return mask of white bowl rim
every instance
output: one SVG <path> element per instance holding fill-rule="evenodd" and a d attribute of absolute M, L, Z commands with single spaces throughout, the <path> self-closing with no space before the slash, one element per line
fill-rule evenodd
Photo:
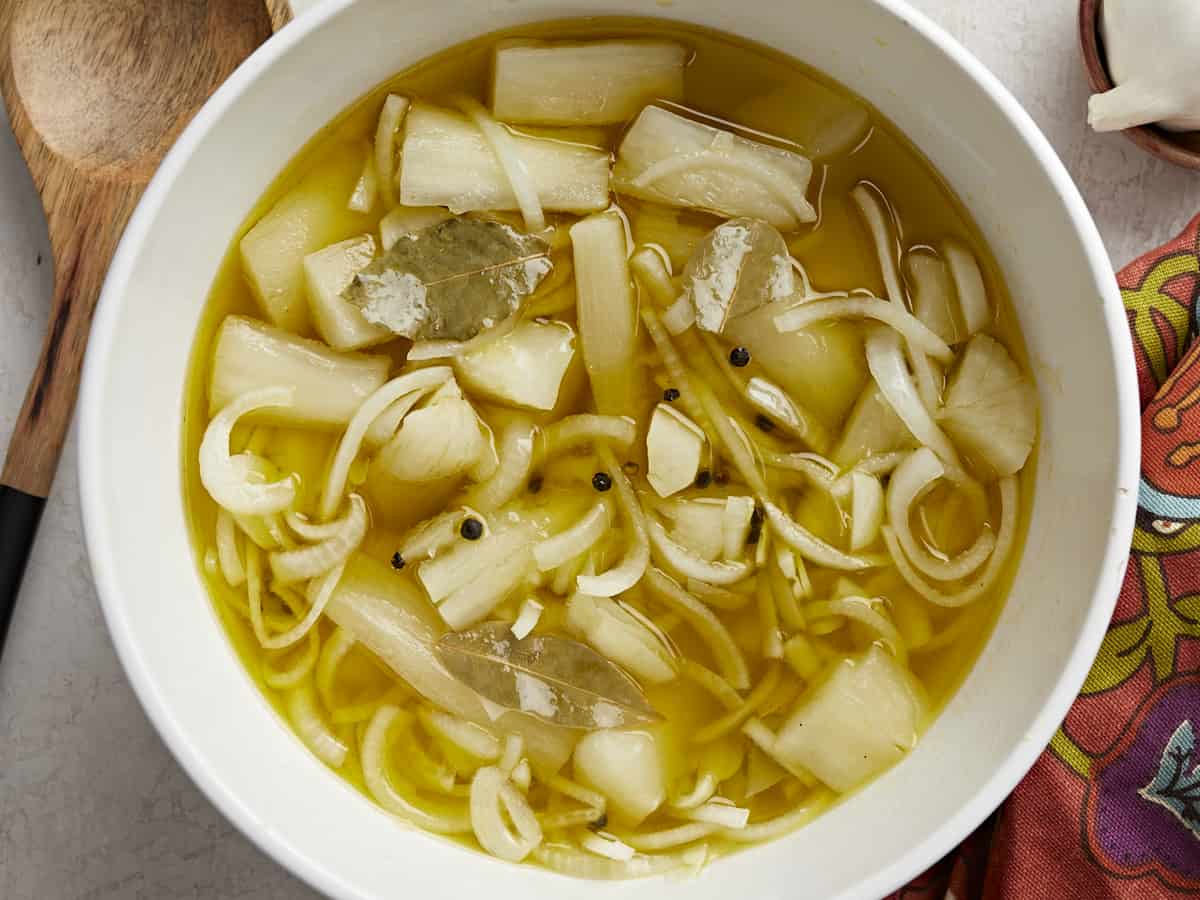
<path fill-rule="evenodd" d="M 911 880 L 952 850 L 998 808 L 1038 759 L 1076 698 L 1104 638 L 1123 579 L 1135 520 L 1141 451 L 1140 410 L 1134 354 L 1121 297 L 1103 241 L 1074 182 L 1046 137 L 1017 100 L 986 66 L 941 27 L 904 0 L 869 0 L 886 13 L 908 24 L 985 92 L 1032 152 L 1054 188 L 1084 246 L 1102 305 L 1110 352 L 1116 368 L 1118 437 L 1116 479 L 1109 536 L 1087 616 L 1074 648 L 1044 707 L 1004 762 L 966 804 L 892 866 L 872 874 L 853 888 L 853 896 L 885 896 Z M 255 817 L 195 749 L 159 693 L 134 638 L 117 587 L 116 558 L 103 518 L 100 457 L 96 452 L 102 430 L 99 402 L 109 359 L 114 352 L 119 307 L 148 230 L 188 159 L 213 126 L 254 81 L 308 35 L 353 5 L 357 0 L 323 0 L 257 49 L 209 99 L 174 144 L 147 188 L 124 233 L 109 270 L 96 311 L 83 372 L 79 406 L 79 488 L 86 545 L 100 602 L 115 648 L 137 696 L 161 738 L 197 786 L 237 829 L 269 856 L 314 887 L 332 897 L 359 900 L 363 896 L 337 873 L 320 865 L 275 832 L 257 827 Z"/>

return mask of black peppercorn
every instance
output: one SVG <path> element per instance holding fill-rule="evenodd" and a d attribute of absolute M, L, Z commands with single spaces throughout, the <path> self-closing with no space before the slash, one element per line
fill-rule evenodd
<path fill-rule="evenodd" d="M 699 472 L 695 480 L 695 486 L 699 488 L 704 488 L 708 487 L 712 480 L 712 475 L 710 471 L 706 469 Z"/>
<path fill-rule="evenodd" d="M 543 478 L 539 475 L 535 475 L 529 480 L 528 487 L 529 492 L 535 494 L 539 493 L 543 486 Z"/>
<path fill-rule="evenodd" d="M 756 506 L 753 511 L 750 521 L 750 527 L 747 539 L 747 545 L 756 545 L 761 537 L 761 531 L 764 519 L 764 515 L 760 507 Z"/>
<path fill-rule="evenodd" d="M 483 534 L 484 529 L 482 524 L 479 520 L 472 517 L 468 517 L 461 523 L 460 532 L 463 538 L 471 541 L 478 540 Z"/>
<path fill-rule="evenodd" d="M 606 492 L 612 488 L 612 478 L 607 472 L 596 472 L 592 478 L 592 484 L 595 490 L 599 492 Z"/>
<path fill-rule="evenodd" d="M 671 387 L 673 388 L 668 388 L 664 391 L 663 396 L 664 401 L 668 402 L 672 402 L 680 398 L 680 393 L 678 389 Z"/>
<path fill-rule="evenodd" d="M 391 564 L 394 569 L 398 571 L 404 569 L 406 562 L 401 554 L 397 551 L 393 555 L 391 559 Z"/>
<path fill-rule="evenodd" d="M 774 422 L 764 415 L 760 414 L 755 419 L 755 426 L 765 432 L 772 432 L 776 426 Z"/>
<path fill-rule="evenodd" d="M 598 818 L 597 818 L 590 823 L 588 827 L 591 829 L 596 830 L 602 829 L 606 827 L 608 823 L 608 818 L 606 813 L 601 813 Z"/>
<path fill-rule="evenodd" d="M 732 365 L 739 368 L 747 366 L 749 364 L 751 357 L 749 350 L 744 347 L 737 347 L 730 351 L 729 360 Z"/>

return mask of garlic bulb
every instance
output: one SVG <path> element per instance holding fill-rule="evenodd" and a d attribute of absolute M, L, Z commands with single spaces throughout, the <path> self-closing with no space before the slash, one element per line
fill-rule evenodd
<path fill-rule="evenodd" d="M 1101 8 L 1101 25 L 1110 75 L 1116 87 L 1106 93 L 1094 95 L 1089 101 L 1089 123 L 1098 131 L 1113 131 L 1153 123 L 1173 131 L 1200 130 L 1200 5 L 1193 0 L 1106 0 Z"/>

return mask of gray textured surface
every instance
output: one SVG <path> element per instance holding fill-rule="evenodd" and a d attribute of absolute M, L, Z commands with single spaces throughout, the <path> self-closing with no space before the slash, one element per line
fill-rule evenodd
<path fill-rule="evenodd" d="M 265 900 L 314 896 L 236 833 L 190 783 L 153 732 L 122 673 L 101 620 L 82 545 L 72 439 L 47 510 L 0 672 L 0 898 L 11 900 L 234 898 Z M 917 4 L 972 49 L 1021 100 L 1044 129 L 1080 185 L 1117 265 L 1170 235 L 1200 209 L 1200 176 L 1170 168 L 1149 158 L 1121 138 L 1090 135 L 1081 121 L 1086 92 L 1074 43 L 1075 5 L 1064 0 L 1014 0 L 1006 5 L 973 0 L 915 0 Z M 49 254 L 38 202 L 6 126 L 0 132 L 0 446 L 7 441 L 40 343 L 51 284 Z M 314 0 L 295 0 L 296 8 L 309 8 Z"/>

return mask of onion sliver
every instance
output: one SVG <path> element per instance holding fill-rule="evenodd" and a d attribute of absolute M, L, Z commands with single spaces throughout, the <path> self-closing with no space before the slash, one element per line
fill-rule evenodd
<path fill-rule="evenodd" d="M 786 453 L 769 451 L 764 451 L 762 455 L 765 463 L 770 467 L 788 470 L 802 474 L 815 486 L 830 492 L 834 487 L 840 470 L 833 462 L 818 454 L 803 452 Z"/>
<path fill-rule="evenodd" d="M 219 508 L 216 523 L 216 547 L 219 566 L 223 578 L 232 587 L 238 587 L 245 583 L 246 575 L 237 544 L 237 527 L 232 515 L 225 508 Z"/>
<path fill-rule="evenodd" d="M 699 402 L 699 396 L 694 386 L 689 372 L 657 314 L 648 306 L 644 306 L 641 311 L 641 318 L 671 380 L 685 402 Z M 697 414 L 693 416 L 704 433 L 711 435 L 711 423 L 707 411 L 700 406 L 688 412 Z M 692 303 L 687 297 L 683 297 L 680 302 L 686 301 L 690 308 Z"/>
<path fill-rule="evenodd" d="M 259 635 L 260 643 L 265 649 L 272 650 L 282 649 L 290 646 L 302 639 L 317 622 L 331 599 L 345 568 L 345 563 L 340 563 L 330 570 L 319 579 L 310 583 L 309 590 L 310 607 L 303 619 L 284 633 L 272 636 Z"/>
<path fill-rule="evenodd" d="M 847 596 L 830 600 L 812 603 L 807 608 L 808 613 L 814 620 L 834 616 L 840 616 L 858 621 L 878 634 L 882 642 L 902 664 L 907 658 L 906 644 L 898 630 L 888 617 L 875 608 L 880 601 L 876 598 L 868 598 L 860 596 Z"/>
<path fill-rule="evenodd" d="M 539 570 L 544 572 L 553 569 L 574 558 L 589 551 L 604 535 L 612 523 L 612 506 L 607 499 L 600 499 L 574 524 L 565 530 L 534 545 L 533 554 Z"/>
<path fill-rule="evenodd" d="M 285 669 L 279 669 L 274 666 L 270 656 L 263 657 L 261 672 L 264 684 L 275 690 L 288 690 L 296 687 L 309 676 L 317 663 L 321 650 L 320 633 L 314 628 L 308 634 L 307 645 L 298 659 Z"/>
<path fill-rule="evenodd" d="M 949 592 L 929 584 L 914 568 L 905 554 L 894 531 L 889 527 L 884 527 L 883 536 L 898 571 L 907 583 L 918 593 L 933 604 L 944 607 L 953 608 L 968 604 L 980 598 L 997 580 L 1015 543 L 1019 502 L 1019 494 L 1016 476 L 1007 476 L 997 481 L 1001 500 L 1001 522 L 994 549 L 984 569 L 964 587 L 956 592 Z"/>
<path fill-rule="evenodd" d="M 729 632 L 712 611 L 690 595 L 669 576 L 655 568 L 649 568 L 645 575 L 646 584 L 660 601 L 678 614 L 691 626 L 710 648 L 723 676 L 737 690 L 747 689 L 750 684 L 749 670 L 740 650 Z"/>
<path fill-rule="evenodd" d="M 953 351 L 943 340 L 899 304 L 876 298 L 854 297 L 850 298 L 812 301 L 799 303 L 774 318 L 776 328 L 781 332 L 799 331 L 826 320 L 845 318 L 872 318 L 884 323 L 900 334 L 916 348 L 944 363 L 953 361 Z"/>
<path fill-rule="evenodd" d="M 384 384 L 365 400 L 352 418 L 341 438 L 327 477 L 319 504 L 319 517 L 324 521 L 332 517 L 340 503 L 350 469 L 360 450 L 364 437 L 373 421 L 401 397 L 415 391 L 427 392 L 441 385 L 452 377 L 452 370 L 444 365 L 420 370 L 402 375 Z"/>
<path fill-rule="evenodd" d="M 580 846 L 589 852 L 608 859 L 620 861 L 629 861 L 635 854 L 635 848 L 608 834 L 587 831 L 580 835 Z"/>
<path fill-rule="evenodd" d="M 812 219 L 812 208 L 803 192 L 798 190 L 795 180 L 782 168 L 764 160 L 756 159 L 752 161 L 722 152 L 721 143 L 732 143 L 732 134 L 729 142 L 721 142 L 719 135 L 711 148 L 684 154 L 673 154 L 647 167 L 632 182 L 634 187 L 644 189 L 665 178 L 695 170 L 714 169 L 732 173 L 754 182 L 775 195 L 776 199 L 789 210 L 797 221 L 804 222 Z"/>
<path fill-rule="evenodd" d="M 849 474 L 852 487 L 851 524 L 851 551 L 859 552 L 874 542 L 878 536 L 884 515 L 884 491 L 878 478 L 864 472 L 853 470 Z"/>
<path fill-rule="evenodd" d="M 991 314 L 985 286 L 979 266 L 970 250 L 956 241 L 946 241 L 942 248 L 943 255 L 949 267 L 955 286 L 961 312 L 968 335 L 973 335 L 985 328 L 991 319 Z"/>
<path fill-rule="evenodd" d="M 493 735 L 474 723 L 442 711 L 422 708 L 418 714 L 424 727 L 428 732 L 439 736 L 470 756 L 485 762 L 497 760 L 501 754 L 501 747 L 499 742 Z"/>
<path fill-rule="evenodd" d="M 709 692 L 714 698 L 730 712 L 741 708 L 744 702 L 739 693 L 722 676 L 691 660 L 684 658 L 680 664 L 680 673 Z"/>
<path fill-rule="evenodd" d="M 715 586 L 693 578 L 688 578 L 684 584 L 688 592 L 709 606 L 724 611 L 734 611 L 742 609 L 754 599 L 753 592 L 742 593 L 732 590 Z"/>
<path fill-rule="evenodd" d="M 376 130 L 374 146 L 376 171 L 380 189 L 388 206 L 394 205 L 395 200 L 395 147 L 396 133 L 411 104 L 407 98 L 394 94 L 389 94 L 382 107 Z"/>
<path fill-rule="evenodd" d="M 716 585 L 729 585 L 740 581 L 752 574 L 753 566 L 745 561 L 731 561 L 725 560 L 710 562 L 695 554 L 671 538 L 660 522 L 650 518 L 648 525 L 651 545 L 659 561 L 685 578 L 694 579 Z"/>
<path fill-rule="evenodd" d="M 819 565 L 844 571 L 856 571 L 874 567 L 880 564 L 879 560 L 870 556 L 848 554 L 826 543 L 799 524 L 773 502 L 767 501 L 764 505 L 766 516 L 776 536 L 803 557 Z"/>
<path fill-rule="evenodd" d="M 649 852 L 658 851 L 692 843 L 707 837 L 719 830 L 720 826 L 699 822 L 693 822 L 653 832 L 622 834 L 622 840 L 641 852 Z"/>
<path fill-rule="evenodd" d="M 270 563 L 274 577 L 279 583 L 286 584 L 307 580 L 318 576 L 345 562 L 362 543 L 369 525 L 369 515 L 365 501 L 359 494 L 351 494 L 349 498 L 349 509 L 346 515 L 335 523 L 339 527 L 320 542 L 299 549 L 273 552 L 270 556 Z"/>
<path fill-rule="evenodd" d="M 670 804 L 677 811 L 681 812 L 695 809 L 709 801 L 715 794 L 719 786 L 718 780 L 712 772 L 704 772 L 699 774 L 693 787 L 687 794 L 671 799 Z M 696 821 L 708 821 L 702 819 Z"/>
<path fill-rule="evenodd" d="M 833 794 L 825 789 L 815 791 L 793 810 L 771 819 L 760 822 L 751 823 L 740 829 L 723 829 L 720 833 L 725 839 L 738 843 L 758 843 L 770 840 L 791 832 L 810 821 L 823 811 L 833 799 Z"/>
<path fill-rule="evenodd" d="M 230 436 L 239 419 L 250 412 L 266 408 L 288 408 L 294 403 L 294 389 L 286 387 L 268 387 L 245 393 L 233 400 L 214 416 L 206 430 L 198 452 L 199 466 L 202 484 L 217 504 L 232 513 L 242 515 L 263 515 L 278 512 L 290 506 L 296 495 L 296 480 L 290 476 L 271 483 L 257 483 L 252 480 L 266 462 L 260 457 L 246 453 L 230 455 Z"/>
<path fill-rule="evenodd" d="M 990 529 L 985 526 L 971 546 L 952 559 L 942 559 L 933 555 L 914 535 L 910 522 L 912 507 L 930 486 L 945 475 L 945 468 L 930 448 L 924 447 L 914 452 L 891 474 L 887 494 L 887 510 L 889 523 L 904 552 L 913 566 L 925 575 L 938 581 L 950 581 L 966 578 L 982 566 L 995 548 L 996 541 Z"/>
<path fill-rule="evenodd" d="M 337 768 L 344 763 L 349 749 L 344 742 L 340 740 L 324 722 L 318 710 L 316 694 L 311 683 L 306 683 L 289 692 L 287 700 L 287 714 L 291 723 L 302 740 L 317 757 L 330 766 Z"/>
<path fill-rule="evenodd" d="M 750 811 L 746 808 L 736 806 L 727 801 L 722 802 L 717 798 L 694 809 L 686 811 L 681 816 L 691 821 L 715 825 L 727 829 L 741 830 L 745 828 L 748 822 Z"/>
<path fill-rule="evenodd" d="M 884 328 L 872 328 L 867 338 L 866 347 L 868 367 L 885 398 L 908 429 L 920 443 L 931 448 L 946 465 L 949 475 L 956 481 L 966 477 L 958 454 L 945 432 L 937 425 L 917 393 L 907 370 L 899 337 L 895 332 Z"/>
<path fill-rule="evenodd" d="M 542 432 L 541 457 L 549 458 L 581 445 L 602 442 L 613 444 L 627 450 L 637 438 L 637 426 L 633 420 L 626 417 L 589 414 L 579 414 L 566 417 L 545 428 Z"/>
<path fill-rule="evenodd" d="M 527 800 L 515 788 L 501 770 L 493 766 L 484 766 L 476 772 L 471 784 L 469 805 L 472 829 L 481 846 L 494 856 L 512 862 L 521 862 L 542 840 L 542 829 Z M 505 813 L 516 831 L 515 835 L 509 828 Z"/>
<path fill-rule="evenodd" d="M 613 597 L 633 587 L 644 576 L 650 560 L 650 545 L 646 518 L 633 487 L 608 446 L 598 445 L 597 453 L 603 466 L 607 469 L 617 496 L 617 501 L 629 532 L 629 545 L 620 563 L 600 575 L 579 575 L 576 580 L 578 590 L 586 594 L 603 597 Z"/>
<path fill-rule="evenodd" d="M 524 220 L 527 232 L 534 233 L 543 231 L 547 227 L 541 202 L 526 165 L 521 157 L 515 137 L 502 125 L 477 101 L 467 96 L 458 96 L 453 99 L 454 104 L 469 117 L 485 138 L 510 185 Z"/>
<path fill-rule="evenodd" d="M 516 640 L 522 640 L 531 633 L 539 621 L 544 608 L 543 604 L 531 597 L 527 597 L 522 603 L 517 616 L 510 629 Z"/>
<path fill-rule="evenodd" d="M 398 789 L 396 781 L 411 789 L 408 785 L 388 772 L 386 761 L 390 746 L 389 733 L 395 728 L 409 727 L 412 715 L 395 706 L 383 705 L 373 716 L 363 737 L 361 753 L 363 780 L 372 797 L 386 810 L 409 821 L 418 827 L 441 834 L 460 834 L 472 831 L 469 813 L 464 804 L 444 804 L 444 809 L 432 810 L 419 806 Z"/>
<path fill-rule="evenodd" d="M 892 225 L 892 215 L 889 206 L 877 188 L 869 182 L 861 181 L 851 190 L 850 195 L 866 223 L 875 247 L 887 299 L 903 306 L 907 303 L 900 275 L 897 255 L 899 248 L 898 241 Z"/>
<path fill-rule="evenodd" d="M 498 451 L 499 465 L 491 478 L 472 487 L 464 499 L 464 504 L 489 512 L 502 506 L 518 493 L 529 478 L 532 467 L 534 447 L 534 425 L 526 419 L 518 418 L 509 423 L 500 434 Z"/>

